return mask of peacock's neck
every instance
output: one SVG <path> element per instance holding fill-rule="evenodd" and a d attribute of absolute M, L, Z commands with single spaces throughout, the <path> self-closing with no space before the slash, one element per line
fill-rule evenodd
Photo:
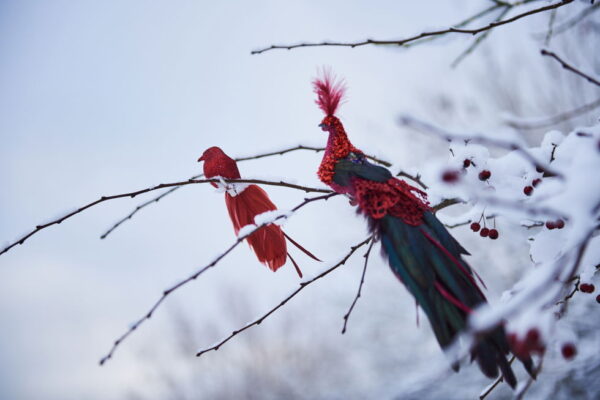
<path fill-rule="evenodd" d="M 349 140 L 341 122 L 336 119 L 336 123 L 329 132 L 329 135 L 323 158 L 318 173 L 320 180 L 327 184 L 331 185 L 335 172 L 335 166 L 338 161 L 348 156 L 350 152 L 361 153 L 361 151 L 353 146 Z"/>

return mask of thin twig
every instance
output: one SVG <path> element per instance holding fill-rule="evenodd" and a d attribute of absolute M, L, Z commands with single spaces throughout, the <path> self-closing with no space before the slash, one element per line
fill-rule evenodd
<path fill-rule="evenodd" d="M 545 46 L 548 46 L 552 37 L 553 34 L 553 30 L 557 12 L 556 8 L 555 10 L 552 10 L 549 20 L 547 33 L 544 42 Z"/>
<path fill-rule="evenodd" d="M 119 220 L 100 236 L 100 239 L 104 239 L 123 223 L 130 219 L 142 209 L 150 205 L 159 201 L 163 198 L 179 189 L 182 186 L 176 186 L 153 198 L 136 206 L 129 214 Z M 276 151 L 264 153 L 252 156 L 233 158 L 237 162 L 241 162 L 263 158 L 278 155 L 283 155 L 287 153 L 299 150 L 309 150 L 319 152 L 325 149 L 321 147 L 316 147 L 301 145 L 291 147 Z M 199 174 L 191 177 L 188 179 L 197 179 L 203 177 L 205 174 Z"/>
<path fill-rule="evenodd" d="M 254 326 L 258 325 L 280 308 L 284 306 L 287 302 L 297 295 L 298 293 L 311 284 L 327 275 L 345 263 L 356 250 L 370 242 L 372 237 L 368 237 L 368 238 L 354 246 L 352 246 L 350 252 L 345 255 L 339 262 L 308 281 L 301 282 L 298 288 L 284 299 L 277 305 L 257 319 L 245 325 L 239 329 L 234 331 L 228 336 L 212 346 L 199 351 L 195 354 L 198 357 L 210 351 L 216 351 L 223 345 L 237 335 Z"/>
<path fill-rule="evenodd" d="M 260 54 L 270 50 L 281 49 L 285 49 L 289 50 L 302 47 L 320 47 L 324 46 L 345 47 L 353 48 L 368 45 L 389 45 L 402 46 L 407 44 L 427 37 L 436 36 L 452 33 L 470 34 L 474 35 L 505 24 L 511 23 L 524 17 L 551 10 L 564 6 L 573 2 L 573 0 L 563 0 L 563 1 L 525 12 L 504 20 L 496 21 L 482 27 L 474 29 L 466 29 L 453 27 L 441 30 L 425 32 L 414 36 L 399 40 L 381 40 L 369 39 L 357 42 L 330 42 L 326 41 L 319 43 L 303 43 L 291 45 L 275 45 L 257 50 L 252 51 L 251 54 Z"/>
<path fill-rule="evenodd" d="M 445 199 L 436 205 L 431 208 L 434 212 L 434 213 L 443 209 L 450 206 L 463 202 L 461 199 L 457 198 L 448 198 L 450 199 Z"/>
<path fill-rule="evenodd" d="M 367 251 L 363 256 L 365 260 L 362 273 L 361 278 L 358 289 L 356 295 L 347 312 L 342 319 L 344 320 L 342 332 L 340 333 L 345 334 L 347 327 L 348 320 L 358 300 L 361 296 L 362 289 L 365 279 L 366 272 L 370 253 L 373 246 L 375 242 L 375 237 L 372 235 L 370 244 Z"/>
<path fill-rule="evenodd" d="M 213 267 L 236 247 L 246 238 L 264 226 L 268 225 L 279 219 L 288 218 L 290 215 L 280 215 L 271 221 L 267 221 L 258 225 L 250 232 L 238 237 L 234 243 L 207 265 L 201 268 L 187 278 L 178 282 L 164 291 L 160 297 L 149 310 L 147 313 L 130 326 L 128 330 L 115 340 L 109 352 L 100 359 L 99 364 L 102 365 L 107 361 L 113 357 L 114 353 L 120 344 L 138 328 L 141 324 L 150 319 L 155 311 L 166 298 L 168 296 L 176 290 L 196 279 L 205 272 Z M 326 200 L 339 194 L 331 193 L 329 194 L 306 199 L 290 211 L 294 212 L 312 202 L 320 200 Z"/>
<path fill-rule="evenodd" d="M 484 400 L 504 379 L 502 374 L 501 373 L 497 379 L 487 388 L 487 390 L 482 393 L 481 394 L 479 398 L 480 400 Z M 513 365 L 512 364 L 516 358 L 514 354 L 508 362 L 509 365 Z"/>
<path fill-rule="evenodd" d="M 436 126 L 414 118 L 410 116 L 404 116 L 399 119 L 401 124 L 420 131 L 437 135 L 448 141 L 457 140 L 486 144 L 506 149 L 512 151 L 516 151 L 537 168 L 538 167 L 542 168 L 548 173 L 556 177 L 563 179 L 564 177 L 559 172 L 555 171 L 546 163 L 540 161 L 523 147 L 515 142 L 478 135 L 468 135 L 456 134 L 442 129 Z"/>
<path fill-rule="evenodd" d="M 144 208 L 159 201 L 163 198 L 172 193 L 180 188 L 180 186 L 172 188 L 149 200 L 138 205 L 127 215 L 119 220 L 100 236 L 101 239 L 104 239 L 123 223 L 129 220 L 136 214 Z M 287 148 L 280 150 L 260 154 L 252 156 L 240 157 L 233 159 L 237 162 L 240 162 L 280 155 L 300 150 L 305 150 L 319 152 L 324 151 L 325 147 L 317 147 L 302 145 L 298 145 L 296 146 Z M 397 176 L 403 176 L 414 181 L 426 190 L 427 186 L 420 180 L 420 175 L 414 176 L 401 171 Z M 366 155 L 367 158 L 375 162 L 388 167 L 392 165 L 390 162 L 373 157 L 375 156 Z M 202 173 L 194 176 L 188 179 L 197 179 L 204 176 Z"/>
<path fill-rule="evenodd" d="M 585 9 L 572 18 L 567 21 L 562 23 L 554 29 L 553 35 L 555 36 L 564 32 L 570 29 L 592 14 L 595 11 L 600 10 L 600 2 L 598 2 Z"/>
<path fill-rule="evenodd" d="M 133 198 L 141 194 L 167 188 L 178 187 L 193 184 L 199 184 L 212 182 L 217 183 L 222 181 L 218 179 L 188 179 L 190 180 L 161 184 L 147 188 L 131 192 L 107 196 L 103 196 L 99 199 L 89 203 L 61 217 L 44 224 L 38 225 L 31 231 L 0 251 L 0 255 L 5 253 L 15 246 L 23 244 L 26 240 L 38 232 L 50 226 L 58 224 L 98 204 L 111 200 L 128 197 Z M 305 192 L 324 193 L 333 193 L 328 189 L 315 188 L 293 184 L 282 181 L 277 182 L 255 179 L 222 179 L 228 183 L 243 183 L 256 184 L 285 187 L 300 190 Z"/>
<path fill-rule="evenodd" d="M 453 61 L 451 65 L 454 69 L 461 61 L 475 50 L 489 35 L 493 31 L 489 30 L 478 36 L 468 48 L 464 51 Z M 498 22 L 511 10 L 513 6 L 509 5 L 510 6 L 505 6 L 501 13 L 497 17 L 493 22 Z"/>
<path fill-rule="evenodd" d="M 516 400 L 522 400 L 525 394 L 529 388 L 530 388 L 534 381 L 534 377 L 530 376 L 527 381 L 527 382 L 523 388 L 516 394 L 515 399 Z M 537 367 L 533 375 L 534 376 L 538 376 L 542 369 L 545 353 L 542 353 Z"/>
<path fill-rule="evenodd" d="M 594 85 L 600 86 L 600 81 L 572 66 L 559 57 L 558 55 L 551 51 L 545 50 L 547 49 L 542 49 L 541 52 L 542 55 L 551 57 L 558 61 L 562 66 L 563 68 L 568 70 L 582 77 L 591 83 L 596 84 Z"/>
<path fill-rule="evenodd" d="M 577 108 L 549 117 L 535 121 L 507 121 L 506 124 L 516 129 L 521 129 L 525 130 L 538 129 L 550 127 L 574 118 L 600 107 L 600 98 L 594 101 Z"/>

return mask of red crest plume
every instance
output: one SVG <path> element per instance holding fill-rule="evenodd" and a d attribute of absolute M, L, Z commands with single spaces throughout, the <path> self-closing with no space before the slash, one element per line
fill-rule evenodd
<path fill-rule="evenodd" d="M 328 69 L 324 69 L 320 77 L 317 77 L 313 82 L 314 91 L 318 97 L 316 102 L 320 109 L 328 116 L 332 116 L 334 115 L 342 100 L 346 91 L 345 82 L 341 79 L 336 81 L 335 75 Z"/>

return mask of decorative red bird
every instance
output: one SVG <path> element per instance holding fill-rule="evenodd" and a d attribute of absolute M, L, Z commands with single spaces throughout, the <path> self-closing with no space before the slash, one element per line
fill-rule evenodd
<path fill-rule="evenodd" d="M 323 76 L 313 81 L 314 90 L 317 95 L 316 103 L 326 116 L 319 125 L 328 135 L 327 145 L 318 172 L 319 179 L 337 192 L 350 196 L 358 211 L 368 220 L 371 232 L 382 244 L 382 253 L 387 256 L 392 271 L 414 297 L 427 316 L 437 339 L 443 349 L 447 348 L 466 327 L 469 314 L 487 300 L 475 281 L 473 270 L 461 256 L 469 254 L 450 234 L 430 209 L 424 192 L 394 177 L 388 169 L 370 163 L 363 152 L 351 144 L 340 119 L 334 116 L 344 96 L 345 88 L 343 82 L 335 80 L 331 73 L 325 72 Z M 471 350 L 472 359 L 476 359 L 483 373 L 490 378 L 496 378 L 500 370 L 506 382 L 514 388 L 516 384 L 516 378 L 506 358 L 510 350 L 503 326 L 499 326 L 491 331 L 481 335 Z M 520 358 L 530 374 L 535 375 L 530 356 Z"/>
<path fill-rule="evenodd" d="M 241 228 L 248 225 L 255 224 L 254 217 L 268 211 L 272 211 L 277 209 L 264 190 L 255 184 L 227 183 L 225 194 L 225 203 L 235 231 L 236 236 Z M 310 257 L 318 261 L 321 261 L 307 250 L 292 239 L 277 224 L 269 224 L 254 232 L 246 238 L 248 243 L 255 253 L 259 261 L 275 272 L 285 264 L 287 257 L 291 260 L 300 278 L 302 278 L 302 273 L 298 265 L 287 251 L 286 239 Z M 203 170 L 206 178 L 221 177 L 227 179 L 242 179 L 236 161 L 229 157 L 218 147 L 209 147 L 197 161 L 204 161 Z M 218 183 L 210 182 L 215 187 L 219 187 Z"/>

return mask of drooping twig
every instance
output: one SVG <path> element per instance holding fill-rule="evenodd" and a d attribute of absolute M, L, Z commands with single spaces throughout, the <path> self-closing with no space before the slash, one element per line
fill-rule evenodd
<path fill-rule="evenodd" d="M 549 20 L 547 33 L 544 42 L 545 46 L 548 46 L 552 37 L 553 33 L 554 25 L 556 18 L 557 10 L 555 9 L 551 12 Z"/>
<path fill-rule="evenodd" d="M 527 381 L 525 385 L 520 389 L 518 393 L 516 393 L 515 400 L 521 400 L 523 399 L 525 394 L 529 388 L 530 388 L 534 381 L 534 378 L 531 376 L 529 376 Z M 538 376 L 542 369 L 544 360 L 545 352 L 543 352 L 539 360 L 539 362 L 537 368 L 535 369 L 534 376 Z"/>
<path fill-rule="evenodd" d="M 505 123 L 513 128 L 526 130 L 546 128 L 577 117 L 600 107 L 600 99 L 599 99 L 574 109 L 553 116 L 533 121 L 522 120 L 524 121 L 514 120 L 509 120 Z"/>
<path fill-rule="evenodd" d="M 144 208 L 159 201 L 180 188 L 180 186 L 176 186 L 147 201 L 142 203 L 137 206 L 127 215 L 119 220 L 100 236 L 101 239 L 105 239 L 109 235 L 117 228 L 125 222 L 131 219 L 136 214 Z M 302 145 L 298 145 L 280 150 L 260 154 L 252 156 L 240 157 L 233 159 L 237 162 L 241 162 L 279 155 L 301 150 L 305 150 L 319 152 L 324 151 L 325 147 L 318 147 Z M 403 176 L 414 181 L 416 183 L 425 189 L 427 189 L 427 187 L 421 180 L 419 175 L 414 176 L 401 171 L 397 176 Z M 388 167 L 393 165 L 389 162 L 366 154 L 367 159 Z M 197 179 L 203 176 L 203 174 L 199 174 L 188 179 Z"/>
<path fill-rule="evenodd" d="M 22 244 L 29 238 L 38 232 L 53 225 L 59 224 L 68 219 L 98 204 L 111 200 L 122 198 L 133 198 L 141 194 L 167 188 L 179 187 L 194 184 L 198 184 L 214 182 L 217 183 L 222 182 L 218 179 L 188 179 L 190 180 L 161 184 L 147 188 L 131 192 L 108 196 L 104 196 L 77 209 L 63 216 L 44 224 L 38 225 L 31 231 L 0 251 L 0 255 L 5 253 L 15 246 Z M 300 190 L 305 192 L 324 193 L 333 193 L 329 189 L 315 188 L 293 184 L 282 181 L 269 181 L 257 179 L 222 179 L 228 183 L 245 183 L 285 187 Z"/>
<path fill-rule="evenodd" d="M 600 1 L 583 10 L 575 16 L 568 20 L 562 23 L 554 29 L 554 34 L 555 36 L 564 32 L 570 29 L 578 24 L 583 20 L 588 17 L 594 12 L 600 9 Z"/>
<path fill-rule="evenodd" d="M 478 135 L 466 135 L 453 133 L 423 121 L 414 118 L 410 116 L 404 116 L 399 119 L 401 124 L 417 130 L 439 136 L 448 141 L 459 140 L 470 142 L 487 144 L 493 146 L 517 152 L 520 154 L 533 165 L 541 168 L 547 173 L 559 178 L 563 179 L 563 175 L 554 170 L 546 163 L 539 160 L 523 147 L 515 142 Z"/>
<path fill-rule="evenodd" d="M 269 221 L 266 221 L 258 225 L 252 230 L 243 235 L 239 236 L 233 244 L 220 254 L 208 264 L 198 270 L 187 278 L 182 280 L 165 290 L 160 297 L 149 310 L 147 313 L 130 326 L 128 330 L 115 340 L 110 350 L 99 362 L 100 365 L 104 365 L 104 363 L 113 357 L 114 353 L 120 344 L 138 328 L 141 324 L 150 319 L 156 310 L 168 296 L 176 290 L 196 279 L 205 272 L 217 265 L 217 263 L 227 255 L 245 239 L 253 233 L 263 227 L 272 223 L 277 220 L 284 218 L 289 218 L 289 215 L 282 214 Z M 294 212 L 312 202 L 320 200 L 326 200 L 339 194 L 336 193 L 330 193 L 328 194 L 306 199 L 290 211 Z"/>
<path fill-rule="evenodd" d="M 354 246 L 352 246 L 350 252 L 345 255 L 341 260 L 318 275 L 307 281 L 301 282 L 298 288 L 284 299 L 277 305 L 255 320 L 234 331 L 228 336 L 223 339 L 216 344 L 210 347 L 201 350 L 196 353 L 197 358 L 198 357 L 210 351 L 217 351 L 223 345 L 239 334 L 252 327 L 258 325 L 283 306 L 305 288 L 311 284 L 327 275 L 344 264 L 351 257 L 354 252 L 371 241 L 371 236 L 363 241 Z"/>
<path fill-rule="evenodd" d="M 479 398 L 480 400 L 484 400 L 504 379 L 502 374 L 501 373 L 497 379 L 489 386 L 485 389 L 485 391 L 480 394 Z M 512 365 L 516 357 L 515 358 L 514 354 L 508 362 L 509 365 Z"/>
<path fill-rule="evenodd" d="M 454 69 L 461 61 L 475 50 L 489 35 L 493 31 L 488 30 L 477 37 L 471 45 L 464 51 L 453 61 L 451 65 Z M 494 20 L 494 22 L 500 22 L 512 8 L 514 6 L 507 5 Z"/>
<path fill-rule="evenodd" d="M 566 62 L 556 54 L 553 52 L 542 48 L 541 53 L 542 55 L 551 57 L 558 61 L 564 69 L 566 69 L 576 74 L 590 82 L 600 87 L 600 81 L 572 66 Z"/>
<path fill-rule="evenodd" d="M 474 35 L 494 28 L 503 25 L 507 24 L 528 16 L 562 7 L 573 2 L 573 0 L 564 0 L 553 4 L 528 11 L 503 20 L 493 22 L 480 28 L 470 29 L 452 27 L 447 29 L 424 32 L 420 34 L 403 39 L 397 40 L 381 40 L 369 39 L 357 42 L 330 42 L 326 41 L 318 43 L 302 43 L 290 45 L 272 45 L 268 47 L 252 51 L 251 54 L 260 54 L 270 50 L 281 49 L 285 49 L 289 50 L 304 47 L 321 47 L 325 46 L 342 47 L 348 47 L 353 48 L 368 45 L 387 45 L 402 46 L 407 44 L 424 38 L 452 33 L 470 34 Z"/>
<path fill-rule="evenodd" d="M 343 324 L 343 328 L 341 332 L 343 334 L 345 334 L 347 327 L 348 320 L 358 300 L 361 296 L 362 289 L 365 279 L 366 272 L 370 253 L 373 246 L 375 242 L 375 237 L 372 235 L 370 244 L 367 251 L 363 256 L 365 260 L 362 273 L 361 278 L 356 295 L 347 312 L 343 318 L 344 323 Z"/>

